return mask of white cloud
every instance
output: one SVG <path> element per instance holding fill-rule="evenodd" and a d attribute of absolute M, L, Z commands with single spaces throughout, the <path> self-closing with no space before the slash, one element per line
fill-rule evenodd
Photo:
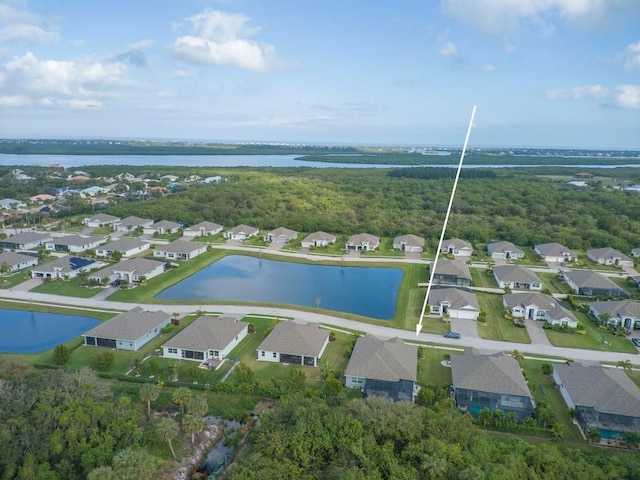
<path fill-rule="evenodd" d="M 7 95 L 5 96 L 0 96 L 0 106 L 9 107 L 18 107 L 30 105 L 31 103 L 30 99 L 24 95 Z"/>
<path fill-rule="evenodd" d="M 639 42 L 628 45 L 625 51 L 625 55 L 626 59 L 625 63 L 625 67 L 629 69 L 636 68 L 640 68 L 640 40 Z"/>
<path fill-rule="evenodd" d="M 618 85 L 613 90 L 600 85 L 584 86 L 580 86 L 564 89 L 549 90 L 545 92 L 545 96 L 549 99 L 555 101 L 579 101 L 589 99 L 593 99 L 600 100 L 602 104 L 621 108 L 640 109 L 640 85 L 625 84 L 627 85 Z"/>
<path fill-rule="evenodd" d="M 601 85 L 592 85 L 590 86 L 579 86 L 563 89 L 546 90 L 545 95 L 549 100 L 581 100 L 587 98 L 595 98 L 597 99 L 605 97 L 609 92 L 607 88 Z"/>
<path fill-rule="evenodd" d="M 48 43 L 58 41 L 58 34 L 55 28 L 47 24 L 46 20 L 39 16 L 26 11 L 16 9 L 6 4 L 0 4 L 0 43 L 14 43 L 18 42 L 31 44 Z"/>
<path fill-rule="evenodd" d="M 256 71 L 265 71 L 279 64 L 276 54 L 276 48 L 272 45 L 254 41 L 250 38 L 257 33 L 256 29 L 248 27 L 249 18 L 242 14 L 232 14 L 211 10 L 206 10 L 199 14 L 188 18 L 184 21 L 191 26 L 191 34 L 181 36 L 176 39 L 170 49 L 176 57 L 193 63 L 209 65 L 234 66 L 245 69 Z"/>
<path fill-rule="evenodd" d="M 447 57 L 452 57 L 457 55 L 457 48 L 456 46 L 453 42 L 449 41 L 441 45 L 439 52 L 442 56 Z"/>
<path fill-rule="evenodd" d="M 171 74 L 171 78 L 192 78 L 197 76 L 197 75 L 194 71 L 181 69 L 175 71 Z"/>
<path fill-rule="evenodd" d="M 481 67 L 481 70 L 486 73 L 491 73 L 495 71 L 496 67 L 492 64 L 486 64 Z"/>
<path fill-rule="evenodd" d="M 640 109 L 640 85 L 620 85 L 615 88 L 613 103 L 620 108 L 625 108 Z"/>
<path fill-rule="evenodd" d="M 139 67 L 147 67 L 149 63 L 144 50 L 153 45 L 153 41 L 147 39 L 128 45 L 122 52 L 118 52 L 110 58 L 118 62 L 124 62 Z"/>

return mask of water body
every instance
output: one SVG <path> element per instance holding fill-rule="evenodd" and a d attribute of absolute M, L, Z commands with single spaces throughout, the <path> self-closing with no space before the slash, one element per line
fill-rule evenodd
<path fill-rule="evenodd" d="M 0 351 L 7 353 L 40 353 L 50 349 L 59 344 L 64 343 L 99 324 L 100 320 L 90 317 L 20 310 L 0 309 Z"/>
<path fill-rule="evenodd" d="M 270 260 L 240 255 L 231 255 L 213 263 L 190 277 L 160 293 L 157 299 L 186 301 L 193 300 L 238 301 L 262 303 L 277 303 L 300 306 L 315 307 L 385 320 L 393 318 L 395 314 L 398 294 L 403 272 L 400 268 L 336 266 L 307 264 Z"/>

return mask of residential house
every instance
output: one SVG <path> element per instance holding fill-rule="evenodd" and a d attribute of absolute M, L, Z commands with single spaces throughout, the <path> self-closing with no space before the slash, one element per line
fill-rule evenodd
<path fill-rule="evenodd" d="M 31 274 L 32 278 L 52 279 L 66 279 L 75 278 L 79 272 L 87 272 L 104 266 L 104 263 L 100 261 L 86 258 L 71 256 L 64 256 L 51 262 L 40 265 L 31 269 Z"/>
<path fill-rule="evenodd" d="M 380 240 L 377 236 L 366 233 L 359 233 L 361 234 L 352 235 L 348 240 L 346 246 L 346 250 L 365 251 L 372 251 L 376 250 L 379 246 Z"/>
<path fill-rule="evenodd" d="M 160 180 L 168 182 L 175 182 L 180 179 L 179 178 L 179 177 L 174 175 L 168 174 L 169 175 L 164 175 L 160 177 Z"/>
<path fill-rule="evenodd" d="M 47 194 L 40 194 L 30 197 L 30 202 L 41 204 L 46 202 L 50 202 L 55 201 L 57 197 L 53 195 Z"/>
<path fill-rule="evenodd" d="M 633 259 L 610 247 L 603 247 L 605 248 L 591 249 L 587 251 L 587 257 L 593 261 L 600 264 L 613 266 L 622 268 L 625 267 L 633 267 L 634 265 Z"/>
<path fill-rule="evenodd" d="M 491 258 L 495 259 L 516 260 L 521 259 L 525 257 L 524 251 L 517 246 L 510 242 L 506 241 L 492 241 L 487 244 L 487 250 Z"/>
<path fill-rule="evenodd" d="M 595 176 L 594 174 L 587 172 L 579 172 L 575 174 L 574 175 L 575 178 L 589 179 L 593 179 Z"/>
<path fill-rule="evenodd" d="M 109 320 L 100 324 L 83 334 L 84 346 L 94 346 L 114 349 L 136 351 L 148 342 L 159 335 L 162 329 L 171 323 L 171 315 L 161 310 L 157 311 L 144 311 L 139 305 L 128 312 L 124 312 Z"/>
<path fill-rule="evenodd" d="M 132 284 L 153 278 L 163 273 L 166 269 L 166 263 L 164 262 L 145 258 L 135 257 L 124 260 L 92 273 L 87 277 L 91 280 L 94 280 L 104 284 L 112 282 L 116 280 L 125 281 Z"/>
<path fill-rule="evenodd" d="M 587 270 L 581 271 L 567 271 L 562 273 L 563 279 L 577 295 L 596 296 L 626 297 L 627 295 L 621 287 L 605 276 L 599 273 Z"/>
<path fill-rule="evenodd" d="M 284 227 L 279 227 L 267 233 L 263 238 L 265 242 L 280 244 L 288 243 L 298 237 L 298 232 L 289 229 Z"/>
<path fill-rule="evenodd" d="M 214 176 L 210 177 L 207 177 L 202 180 L 202 183 L 206 184 L 215 183 L 221 183 L 222 181 L 222 177 L 220 176 Z"/>
<path fill-rule="evenodd" d="M 566 326 L 573 328 L 578 327 L 578 321 L 572 312 L 562 306 L 558 300 L 549 295 L 536 292 L 526 292 L 524 293 L 513 293 L 503 295 L 503 306 L 508 309 L 513 317 L 547 322 L 553 325 Z"/>
<path fill-rule="evenodd" d="M 326 247 L 331 244 L 334 244 L 336 240 L 336 236 L 322 231 L 318 231 L 308 235 L 302 240 L 301 245 L 303 248 L 322 247 Z"/>
<path fill-rule="evenodd" d="M 150 248 L 150 244 L 137 238 L 121 238 L 104 245 L 99 246 L 96 250 L 96 256 L 112 256 L 115 252 L 119 252 L 122 257 L 130 257 L 146 251 Z"/>
<path fill-rule="evenodd" d="M 147 235 L 152 235 L 156 234 L 161 235 L 167 235 L 177 233 L 183 226 L 179 223 L 165 220 L 161 220 L 149 226 L 143 228 L 143 233 Z"/>
<path fill-rule="evenodd" d="M 415 252 L 413 253 L 422 252 L 424 249 L 425 239 L 421 237 L 415 235 L 409 234 L 396 236 L 393 242 L 393 247 L 395 250 L 399 250 L 403 252 Z"/>
<path fill-rule="evenodd" d="M 556 242 L 540 244 L 534 245 L 534 251 L 538 256 L 547 262 L 554 263 L 568 263 L 577 261 L 577 255 L 566 247 Z"/>
<path fill-rule="evenodd" d="M 441 247 L 441 253 L 452 255 L 455 257 L 471 257 L 473 253 L 473 247 L 471 243 L 457 238 L 451 238 L 453 239 L 444 240 Z"/>
<path fill-rule="evenodd" d="M 95 228 L 105 226 L 107 225 L 113 228 L 113 225 L 121 220 L 122 218 L 111 215 L 103 213 L 99 213 L 90 217 L 84 218 L 83 223 L 85 226 Z"/>
<path fill-rule="evenodd" d="M 34 255 L 28 255 L 6 251 L 1 253 L 0 254 L 0 274 L 5 273 L 13 273 L 28 268 L 36 266 L 39 262 L 38 257 Z"/>
<path fill-rule="evenodd" d="M 470 271 L 468 266 L 463 260 L 450 260 L 446 258 L 438 258 L 436 264 L 433 279 L 434 284 L 465 286 L 466 287 L 471 286 L 472 280 Z M 429 267 L 433 269 L 433 264 Z"/>
<path fill-rule="evenodd" d="M 307 366 L 317 366 L 329 342 L 329 333 L 321 328 L 316 324 L 300 324 L 293 321 L 284 321 L 277 324 L 257 349 L 259 361 L 265 361 Z"/>
<path fill-rule="evenodd" d="M 631 256 L 635 258 L 636 258 L 640 257 L 640 248 L 635 248 L 631 250 Z"/>
<path fill-rule="evenodd" d="M 37 249 L 44 246 L 44 244 L 53 240 L 52 234 L 28 231 L 24 231 L 0 240 L 0 247 L 4 249 L 15 250 L 28 250 Z"/>
<path fill-rule="evenodd" d="M 0 209 L 4 210 L 17 211 L 22 211 L 27 210 L 27 206 L 26 202 L 10 198 L 4 198 L 0 200 Z"/>
<path fill-rule="evenodd" d="M 114 231 L 127 232 L 134 231 L 139 228 L 143 229 L 152 225 L 155 222 L 151 219 L 144 219 L 134 216 L 129 216 L 113 224 Z"/>
<path fill-rule="evenodd" d="M 417 346 L 407 344 L 399 338 L 394 338 L 390 340 L 383 340 L 370 335 L 357 338 L 345 374 L 345 387 L 361 389 L 365 397 L 375 396 L 387 398 L 391 400 L 412 402 L 415 400 L 417 376 Z"/>
<path fill-rule="evenodd" d="M 256 236 L 259 232 L 259 228 L 241 224 L 223 233 L 223 237 L 227 239 L 243 241 L 251 237 Z"/>
<path fill-rule="evenodd" d="M 164 357 L 171 358 L 193 360 L 204 362 L 210 360 L 224 360 L 237 345 L 247 336 L 249 324 L 233 318 L 223 317 L 200 316 L 189 326 L 165 343 L 162 347 Z"/>
<path fill-rule="evenodd" d="M 631 330 L 636 330 L 640 329 L 640 302 L 629 300 L 621 300 L 617 301 L 599 301 L 590 303 L 589 312 L 594 315 L 597 319 L 606 318 L 609 325 L 616 325 Z"/>
<path fill-rule="evenodd" d="M 45 249 L 52 251 L 74 253 L 80 253 L 90 249 L 96 249 L 107 240 L 107 237 L 95 235 L 86 236 L 73 234 L 54 238 L 50 241 L 45 243 Z"/>
<path fill-rule="evenodd" d="M 576 419 L 581 429 L 585 434 L 592 428 L 598 429 L 602 440 L 615 440 L 618 435 L 623 438 L 626 433 L 640 434 L 640 390 L 622 369 L 605 367 L 599 364 L 589 365 L 578 363 L 568 363 L 566 364 L 554 364 L 553 378 L 568 408 L 576 410 Z"/>
<path fill-rule="evenodd" d="M 451 355 L 451 365 L 452 381 L 456 405 L 461 411 L 470 413 L 474 416 L 478 416 L 481 411 L 486 408 L 493 412 L 499 409 L 505 416 L 513 412 L 519 422 L 533 415 L 535 410 L 534 402 L 518 362 L 513 358 L 503 352 L 488 354 L 482 354 L 474 349 L 466 349 L 463 355 Z"/>
<path fill-rule="evenodd" d="M 106 188 L 98 186 L 91 186 L 80 191 L 80 195 L 84 198 L 89 198 L 94 197 L 98 195 L 102 195 L 107 193 L 108 191 Z"/>
<path fill-rule="evenodd" d="M 223 230 L 223 226 L 218 224 L 206 221 L 201 222 L 183 229 L 183 236 L 190 237 L 206 236 L 210 236 L 215 235 L 219 233 Z"/>
<path fill-rule="evenodd" d="M 536 274 L 531 269 L 516 265 L 498 265 L 493 267 L 493 274 L 499 288 L 508 288 L 516 290 L 542 290 L 542 282 Z"/>
<path fill-rule="evenodd" d="M 157 245 L 154 250 L 153 256 L 159 258 L 165 258 L 171 260 L 190 260 L 195 257 L 206 252 L 208 248 L 206 244 L 180 240 L 176 240 L 165 245 Z"/>
<path fill-rule="evenodd" d="M 475 294 L 471 291 L 465 289 L 454 287 L 442 287 L 434 286 L 431 290 L 429 295 L 428 304 L 430 308 L 430 314 L 442 317 L 447 316 L 451 318 L 456 318 L 473 320 L 477 320 L 480 312 L 480 307 Z"/>

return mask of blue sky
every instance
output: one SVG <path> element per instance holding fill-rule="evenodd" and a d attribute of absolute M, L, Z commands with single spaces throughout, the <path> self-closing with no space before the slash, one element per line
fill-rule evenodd
<path fill-rule="evenodd" d="M 0 136 L 27 138 L 87 138 L 180 139 L 386 145 L 462 145 L 473 104 L 479 107 L 469 145 L 640 149 L 640 0 L 631 0 L 297 0 L 11 0 L 0 4 Z"/>

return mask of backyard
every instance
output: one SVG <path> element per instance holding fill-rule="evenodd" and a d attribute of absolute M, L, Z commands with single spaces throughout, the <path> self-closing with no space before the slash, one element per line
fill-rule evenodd
<path fill-rule="evenodd" d="M 478 334 L 482 338 L 520 343 L 532 343 L 526 329 L 517 327 L 511 321 L 504 318 L 504 308 L 502 302 L 502 296 L 498 294 L 475 292 L 481 308 L 486 311 L 486 322 L 478 322 Z"/>

